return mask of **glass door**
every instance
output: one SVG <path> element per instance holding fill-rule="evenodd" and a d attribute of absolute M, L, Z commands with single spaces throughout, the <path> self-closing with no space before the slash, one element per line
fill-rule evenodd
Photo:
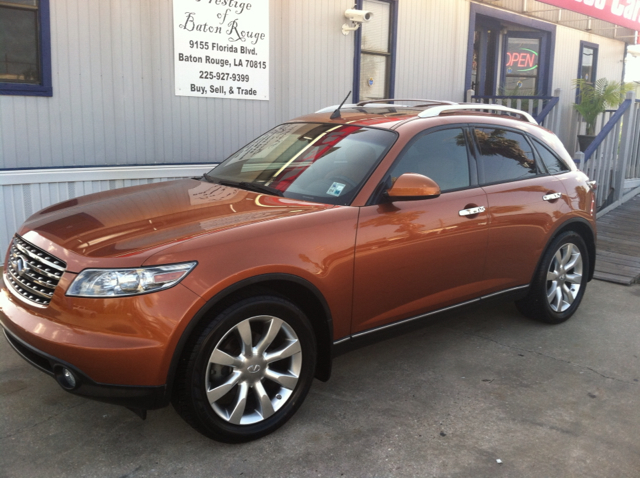
<path fill-rule="evenodd" d="M 505 35 L 503 51 L 501 94 L 519 96 L 535 96 L 545 94 L 539 80 L 545 77 L 545 62 L 541 57 L 546 50 L 546 35 L 542 32 L 528 32 L 512 31 Z"/>

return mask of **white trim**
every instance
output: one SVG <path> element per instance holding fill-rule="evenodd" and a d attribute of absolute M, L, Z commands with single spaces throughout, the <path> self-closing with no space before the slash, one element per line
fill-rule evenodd
<path fill-rule="evenodd" d="M 218 164 L 205 163 L 201 164 L 173 165 L 130 166 L 71 168 L 0 171 L 0 186 L 39 183 L 61 183 L 85 181 L 95 181 L 137 179 L 151 179 L 173 177 L 184 177 L 199 176 L 215 167 Z"/>

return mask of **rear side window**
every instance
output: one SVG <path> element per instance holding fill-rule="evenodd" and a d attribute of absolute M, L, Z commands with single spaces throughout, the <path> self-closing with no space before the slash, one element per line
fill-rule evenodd
<path fill-rule="evenodd" d="M 437 182 L 442 191 L 465 188 L 470 186 L 468 150 L 466 137 L 462 128 L 454 128 L 434 132 L 422 135 L 408 146 L 401 154 L 398 160 L 391 169 L 390 173 L 393 180 L 405 173 L 415 173 L 427 176 Z"/>
<path fill-rule="evenodd" d="M 537 176 L 538 171 L 531 146 L 523 135 L 512 131 L 499 128 L 474 128 L 474 133 L 480 154 L 480 164 L 484 174 L 483 183 L 487 184 L 524 179 Z"/>
<path fill-rule="evenodd" d="M 557 174 L 568 171 L 570 170 L 568 166 L 551 151 L 545 146 L 537 140 L 534 140 L 535 147 L 547 170 L 551 174 Z"/>

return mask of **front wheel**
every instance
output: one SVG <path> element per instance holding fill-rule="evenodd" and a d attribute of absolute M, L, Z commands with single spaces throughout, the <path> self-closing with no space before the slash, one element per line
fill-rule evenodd
<path fill-rule="evenodd" d="M 278 297 L 264 296 L 243 300 L 231 306 L 194 334 L 178 370 L 173 405 L 181 416 L 198 431 L 211 438 L 226 442 L 242 442 L 259 438 L 279 428 L 292 416 L 304 400 L 313 379 L 316 357 L 316 345 L 311 325 L 301 310 L 288 301 Z"/>
<path fill-rule="evenodd" d="M 556 324 L 566 321 L 575 313 L 585 293 L 589 268 L 589 258 L 586 246 L 581 236 L 574 232 L 570 231 L 562 234 L 555 239 L 544 254 L 539 268 L 534 277 L 528 296 L 516 302 L 517 309 L 527 317 L 547 323 Z"/>

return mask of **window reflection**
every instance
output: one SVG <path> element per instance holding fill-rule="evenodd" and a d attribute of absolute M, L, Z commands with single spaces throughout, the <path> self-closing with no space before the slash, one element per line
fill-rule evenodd
<path fill-rule="evenodd" d="M 482 158 L 482 164 L 485 175 L 484 183 L 489 183 L 526 178 L 537 175 L 537 169 L 531 148 L 525 138 L 520 134 L 497 128 L 495 129 L 474 129 L 475 135 Z"/>

